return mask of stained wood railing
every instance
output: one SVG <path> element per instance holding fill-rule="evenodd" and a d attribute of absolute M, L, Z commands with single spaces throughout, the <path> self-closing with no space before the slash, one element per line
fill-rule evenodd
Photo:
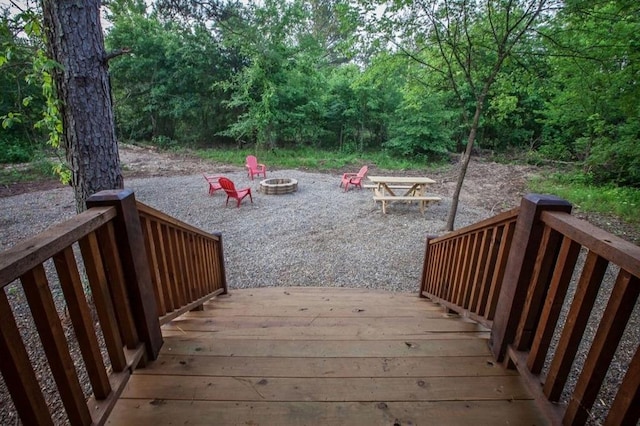
<path fill-rule="evenodd" d="M 34 323 L 40 340 L 39 350 L 45 354 L 69 423 L 74 425 L 103 424 L 134 369 L 156 358 L 162 344 L 160 323 L 185 310 L 195 308 L 209 298 L 226 290 L 220 235 L 209 235 L 143 205 L 137 206 L 132 191 L 103 191 L 87 201 L 88 210 L 0 254 L 0 369 L 23 424 L 54 424 L 38 378 L 39 368 L 31 364 L 29 354 L 36 343 L 19 330 Z M 24 312 L 14 315 L 12 299 L 22 291 L 31 312 L 31 320 L 25 320 Z M 79 368 L 86 371 L 90 388 L 86 397 L 71 351 L 78 347 L 83 359 Z M 53 293 L 62 290 L 66 314 L 60 312 Z M 66 337 L 63 322 L 67 316 L 73 326 L 72 337 Z M 103 357 L 99 341 L 103 343 L 107 353 Z M 170 269 L 161 270 L 160 263 L 170 265 Z"/>
<path fill-rule="evenodd" d="M 217 295 L 227 293 L 227 286 L 224 266 L 222 237 L 220 233 L 209 234 L 139 202 L 138 207 L 152 279 L 160 323 L 164 324 L 187 311 L 202 307 L 203 303 Z"/>
<path fill-rule="evenodd" d="M 442 237 L 428 237 L 424 262 L 420 294 L 437 302 L 451 310 L 468 317 L 490 328 L 494 317 L 503 276 L 519 210 L 517 208 Z"/>
<path fill-rule="evenodd" d="M 633 311 L 639 309 L 637 301 L 640 293 L 640 248 L 595 227 L 570 215 L 571 206 L 562 200 L 552 197 L 529 195 L 522 199 L 505 269 L 495 272 L 503 277 L 497 302 L 495 318 L 491 324 L 491 348 L 497 360 L 517 369 L 529 385 L 551 423 L 577 425 L 587 421 L 625 330 L 629 328 Z M 464 273 L 466 267 L 472 271 L 483 258 L 470 235 L 480 231 L 474 226 L 443 238 L 428 240 L 422 286 L 423 295 L 437 299 L 442 297 L 447 308 L 463 312 L 466 299 L 473 300 L 475 276 Z M 636 347 L 621 368 L 627 372 L 614 390 L 615 395 L 606 416 L 606 425 L 636 424 L 640 417 L 640 346 L 635 342 Z M 587 340 L 589 350 L 583 363 L 577 359 L 578 348 L 585 338 L 587 324 L 596 329 L 594 336 Z M 618 271 L 608 297 L 601 289 L 607 269 Z M 591 314 L 597 298 L 604 298 L 605 307 L 601 317 Z M 436 250 L 430 243 L 443 244 L 460 239 L 448 253 L 444 249 Z M 483 223 L 488 232 L 504 219 L 503 215 Z M 567 386 L 569 374 L 577 374 L 575 386 Z M 559 321 L 563 305 L 567 308 L 566 320 Z M 434 293 L 433 289 L 445 288 L 449 291 Z M 559 405 L 563 392 L 567 403 Z M 631 329 L 630 333 L 637 339 L 637 329 Z M 565 300 L 568 293 L 573 295 L 570 300 Z M 448 268 L 455 270 L 457 274 L 448 272 Z M 579 261 L 582 252 L 585 261 Z M 568 291 L 573 284 L 575 291 Z"/>

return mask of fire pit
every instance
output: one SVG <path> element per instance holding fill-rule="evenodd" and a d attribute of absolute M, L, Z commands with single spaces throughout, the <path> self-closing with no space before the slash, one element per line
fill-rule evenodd
<path fill-rule="evenodd" d="M 297 179 L 281 178 L 275 178 L 273 179 L 265 179 L 260 182 L 261 191 L 267 195 L 277 195 L 291 193 L 297 191 L 298 183 Z"/>

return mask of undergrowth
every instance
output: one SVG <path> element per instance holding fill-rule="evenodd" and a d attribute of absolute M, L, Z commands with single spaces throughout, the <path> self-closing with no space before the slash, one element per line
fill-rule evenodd
<path fill-rule="evenodd" d="M 256 151 L 245 149 L 233 149 L 197 150 L 196 154 L 201 158 L 227 164 L 244 164 L 247 155 L 256 155 L 261 163 L 269 164 L 270 167 L 296 169 L 308 169 L 324 171 L 340 169 L 352 167 L 357 170 L 363 165 L 374 165 L 379 168 L 383 169 L 403 171 L 408 170 L 422 170 L 440 165 L 422 158 L 415 158 L 411 159 L 394 157 L 384 152 L 348 153 L 337 151 L 316 150 L 309 148 L 300 149 L 284 149 Z"/>
<path fill-rule="evenodd" d="M 7 185 L 16 183 L 33 182 L 55 179 L 59 179 L 59 177 L 54 170 L 54 164 L 48 160 L 38 160 L 33 162 L 15 165 L 11 165 L 0 167 L 0 185 Z"/>
<path fill-rule="evenodd" d="M 529 182 L 529 190 L 540 193 L 550 193 L 565 199 L 582 211 L 614 215 L 629 223 L 640 223 L 640 189 L 627 187 L 619 187 L 610 185 L 600 186 L 593 184 L 589 175 L 579 172 L 558 173 L 536 178 Z"/>

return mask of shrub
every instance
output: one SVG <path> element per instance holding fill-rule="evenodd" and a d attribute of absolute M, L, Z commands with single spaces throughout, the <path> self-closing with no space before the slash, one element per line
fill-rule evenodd
<path fill-rule="evenodd" d="M 4 133 L 0 135 L 0 163 L 24 163 L 32 160 L 36 147 L 33 143 L 28 140 L 22 139 L 18 135 L 10 133 Z"/>

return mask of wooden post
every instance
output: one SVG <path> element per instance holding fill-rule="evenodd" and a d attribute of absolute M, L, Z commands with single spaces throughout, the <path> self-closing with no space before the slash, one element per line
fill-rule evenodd
<path fill-rule="evenodd" d="M 505 355 L 507 347 L 514 339 L 525 302 L 530 281 L 535 265 L 537 254 L 543 234 L 544 225 L 539 221 L 542 211 L 558 211 L 570 213 L 572 208 L 571 204 L 564 200 L 554 196 L 534 194 L 528 194 L 522 199 L 512 244 L 507 262 L 497 305 L 496 312 L 491 333 L 490 344 L 492 352 L 497 361 L 501 362 Z"/>
<path fill-rule="evenodd" d="M 424 255 L 422 276 L 419 293 L 419 297 L 427 297 L 422 294 L 426 289 L 426 281 L 428 270 L 429 265 L 430 245 L 430 241 L 437 237 L 429 234 L 426 239 L 426 246 Z"/>
<path fill-rule="evenodd" d="M 220 278 L 222 282 L 223 292 L 222 294 L 228 294 L 228 288 L 226 276 L 226 270 L 224 260 L 223 246 L 224 248 L 222 233 L 218 232 L 212 232 L 219 240 L 219 246 L 218 259 L 220 267 L 220 274 L 221 274 Z"/>
<path fill-rule="evenodd" d="M 87 201 L 87 208 L 102 206 L 113 206 L 117 208 L 118 214 L 114 221 L 117 242 L 125 277 L 130 304 L 140 339 L 144 342 L 146 347 L 147 359 L 152 360 L 156 359 L 163 342 L 157 308 L 141 224 L 133 191 L 129 189 L 102 191 L 91 196 Z"/>

